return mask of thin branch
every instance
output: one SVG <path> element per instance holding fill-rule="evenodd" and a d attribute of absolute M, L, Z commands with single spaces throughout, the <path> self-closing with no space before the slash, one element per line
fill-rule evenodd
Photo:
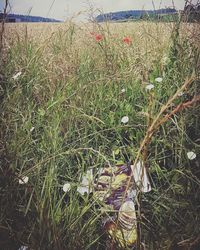
<path fill-rule="evenodd" d="M 164 123 L 175 114 L 183 110 L 184 109 L 191 107 L 192 105 L 198 102 L 200 102 L 200 95 L 196 96 L 191 100 L 187 102 L 179 104 L 172 112 L 166 115 L 162 118 L 158 124 L 158 126 L 159 126 Z"/>

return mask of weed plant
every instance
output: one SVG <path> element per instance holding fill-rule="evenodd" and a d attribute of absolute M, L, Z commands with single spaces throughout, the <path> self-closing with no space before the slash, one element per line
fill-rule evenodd
<path fill-rule="evenodd" d="M 187 24 L 171 24 L 141 22 L 133 23 L 79 26 L 71 22 L 49 27 L 45 23 L 39 31 L 32 24 L 7 26 L 4 38 L 4 57 L 1 57 L 1 121 L 0 140 L 1 144 L 0 181 L 0 248 L 4 250 L 14 250 L 23 245 L 35 250 L 54 249 L 58 250 L 97 249 L 111 249 L 108 237 L 102 229 L 102 218 L 106 215 L 101 209 L 101 205 L 90 195 L 82 195 L 77 192 L 77 187 L 80 183 L 81 177 L 90 167 L 95 173 L 98 167 L 115 164 L 118 159 L 124 162 L 134 162 L 140 146 L 149 126 L 167 102 L 186 81 L 191 80 L 190 85 L 180 93 L 169 106 L 161 117 L 169 113 L 181 103 L 186 103 L 199 94 L 199 48 L 197 43 L 190 37 Z M 200 232 L 200 108 L 197 102 L 174 114 L 157 128 L 147 146 L 147 157 L 146 162 L 153 187 L 151 193 L 141 194 L 141 217 L 142 243 L 146 245 L 146 249 L 189 249 L 200 249 L 198 239 Z M 73 186 L 67 194 L 63 192 L 62 187 L 68 181 Z M 196 152 L 195 160 L 189 160 L 186 153 L 190 151 Z M 24 175 L 29 177 L 28 183 L 22 185 L 18 182 Z M 127 125 L 121 122 L 122 116 L 129 116 Z M 146 90 L 147 83 L 152 83 L 155 87 L 150 91 Z M 125 36 L 132 38 L 130 44 L 122 42 Z M 92 32 L 102 35 L 102 39 L 98 42 Z M 159 83 L 154 80 L 158 77 L 162 77 L 163 81 Z M 18 72 L 22 73 L 17 79 L 13 78 Z M 120 152 L 115 155 L 116 150 Z"/>

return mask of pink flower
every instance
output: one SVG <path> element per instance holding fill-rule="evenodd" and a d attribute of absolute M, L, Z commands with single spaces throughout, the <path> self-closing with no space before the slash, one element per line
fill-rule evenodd
<path fill-rule="evenodd" d="M 123 42 L 129 45 L 133 44 L 132 43 L 132 39 L 129 37 L 124 37 L 123 40 Z"/>
<path fill-rule="evenodd" d="M 97 42 L 101 42 L 99 41 L 103 40 L 103 35 L 99 34 L 97 34 L 95 35 L 95 39 Z"/>
<path fill-rule="evenodd" d="M 99 34 L 94 32 L 90 32 L 90 34 L 93 38 L 94 36 L 94 38 L 97 42 L 101 42 L 99 41 L 103 40 L 103 38 L 104 38 L 102 34 Z"/>

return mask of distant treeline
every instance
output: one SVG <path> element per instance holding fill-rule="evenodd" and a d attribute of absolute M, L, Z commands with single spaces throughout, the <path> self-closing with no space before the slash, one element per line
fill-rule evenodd
<path fill-rule="evenodd" d="M 61 22 L 61 21 L 54 19 L 50 18 L 46 18 L 38 16 L 32 16 L 16 14 L 7 14 L 5 17 L 2 12 L 1 14 L 0 12 L 0 21 L 4 20 L 3 19 L 7 22 Z"/>
<path fill-rule="evenodd" d="M 183 11 L 177 11 L 176 9 L 172 8 L 168 8 L 156 10 L 134 10 L 124 11 L 114 12 L 103 14 L 101 14 L 96 17 L 96 21 L 98 22 L 111 21 L 119 21 L 124 22 L 122 21 L 137 20 L 152 20 L 169 21 L 173 21 L 177 20 L 179 12 L 183 16 L 183 20 L 191 22 L 199 22 L 200 20 L 200 3 L 195 6 L 190 4 L 188 5 L 187 5 Z"/>
<path fill-rule="evenodd" d="M 170 8 L 166 8 L 168 9 L 150 10 L 133 10 L 125 11 L 113 12 L 105 14 L 101 14 L 96 17 L 96 21 L 98 22 L 109 21 L 132 20 L 145 19 L 148 17 L 154 17 L 160 15 L 172 14 L 176 14 L 177 13 L 176 9 Z"/>

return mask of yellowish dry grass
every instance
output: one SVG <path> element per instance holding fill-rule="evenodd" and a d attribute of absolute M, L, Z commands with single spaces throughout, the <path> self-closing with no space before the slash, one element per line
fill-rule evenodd
<path fill-rule="evenodd" d="M 142 22 L 138 22 L 134 23 L 110 23 L 100 24 L 92 23 L 79 25 L 71 23 L 28 23 L 6 24 L 6 37 L 5 42 L 7 47 L 14 42 L 21 40 L 26 40 L 38 43 L 38 48 L 44 55 L 44 63 L 46 62 L 47 68 L 49 64 L 54 65 L 53 69 L 57 71 L 58 66 L 63 74 L 75 68 L 80 62 L 80 58 L 84 53 L 93 57 L 97 56 L 97 60 L 99 61 L 99 53 L 95 53 L 97 46 L 94 37 L 91 36 L 90 32 L 95 32 L 104 36 L 106 41 L 102 49 L 108 53 L 108 58 L 114 51 L 118 54 L 118 58 L 129 60 L 130 66 L 123 74 L 133 74 L 138 77 L 146 78 L 148 73 L 151 69 L 155 61 L 161 60 L 165 53 L 169 45 L 170 34 L 173 28 L 173 24 L 161 24 Z M 123 43 L 122 39 L 127 36 L 132 39 L 132 44 L 131 48 Z M 56 53 L 52 52 L 52 43 L 57 43 L 60 47 Z M 68 42 L 71 38 L 71 43 Z"/>

